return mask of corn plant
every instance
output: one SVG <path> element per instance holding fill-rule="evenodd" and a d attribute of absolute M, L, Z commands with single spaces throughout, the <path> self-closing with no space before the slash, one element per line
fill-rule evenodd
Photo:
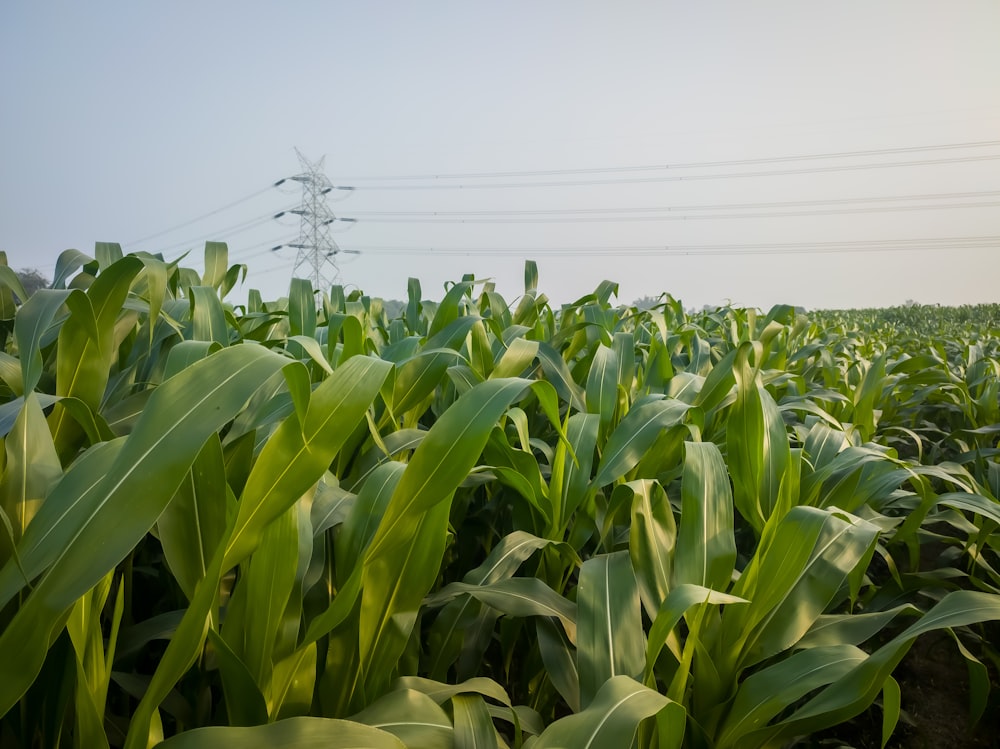
<path fill-rule="evenodd" d="M 537 269 L 526 263 L 524 294 L 510 305 L 491 283 L 467 275 L 432 301 L 412 278 L 401 315 L 390 317 L 382 300 L 293 278 L 287 297 L 266 301 L 253 289 L 242 306 L 225 301 L 248 268 L 230 264 L 224 243 L 207 243 L 202 273 L 152 254 L 124 255 L 117 244 L 98 243 L 93 257 L 71 250 L 60 256 L 52 285 L 28 298 L 13 272 L 0 261 L 0 521 L 0 743 L 13 746 L 200 747 L 233 741 L 246 746 L 501 747 L 770 747 L 837 726 L 881 701 L 883 745 L 899 721 L 902 694 L 893 672 L 919 635 L 944 628 L 969 668 L 974 720 L 986 714 L 997 649 L 980 623 L 1000 618 L 997 309 L 803 312 L 782 305 L 764 313 L 728 307 L 693 314 L 669 294 L 648 310 L 616 304 L 613 282 L 556 309 L 538 289 Z"/>

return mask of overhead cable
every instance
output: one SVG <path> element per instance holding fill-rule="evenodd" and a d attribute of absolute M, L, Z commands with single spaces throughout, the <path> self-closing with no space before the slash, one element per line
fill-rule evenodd
<path fill-rule="evenodd" d="M 358 245 L 352 248 L 371 255 L 473 256 L 686 256 L 794 254 L 822 254 L 884 252 L 905 252 L 939 250 L 986 249 L 1000 247 L 1000 236 L 973 236 L 969 237 L 917 238 L 889 240 L 853 240 L 837 242 L 815 242 L 687 245 L 671 244 L 632 246 L 622 245 L 589 246 L 509 247 L 432 247 L 374 246 Z"/>
<path fill-rule="evenodd" d="M 999 140 L 865 150 L 817 153 L 742 159 L 604 167 L 537 170 L 479 172 L 415 174 L 387 176 L 350 176 L 338 177 L 344 181 L 421 181 L 451 179 L 499 178 L 595 174 L 723 167 L 814 160 L 852 158 L 948 150 L 983 148 L 1000 146 Z"/>
<path fill-rule="evenodd" d="M 530 182 L 507 182 L 440 184 L 378 184 L 352 187 L 351 189 L 392 191 L 413 190 L 471 190 L 585 186 L 677 182 L 766 177 L 867 170 L 979 162 L 1000 159 L 1000 153 L 970 156 L 888 162 L 873 162 L 861 164 L 852 164 L 741 172 L 730 172 L 718 174 L 674 175 L 612 179 L 575 180 L 557 180 Z"/>
<path fill-rule="evenodd" d="M 123 244 L 134 245 L 171 233 L 177 230 L 199 222 L 244 203 L 271 190 L 276 185 L 269 185 L 269 186 L 194 218 L 158 232 L 146 236 Z"/>

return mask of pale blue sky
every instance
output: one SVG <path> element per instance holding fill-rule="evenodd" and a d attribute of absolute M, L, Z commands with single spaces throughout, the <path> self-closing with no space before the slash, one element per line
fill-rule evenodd
<path fill-rule="evenodd" d="M 271 299 L 286 292 L 295 251 L 268 252 L 269 243 L 296 235 L 294 222 L 225 231 L 290 206 L 298 196 L 274 189 L 203 221 L 139 244 L 136 240 L 222 207 L 299 170 L 293 147 L 312 157 L 324 156 L 332 183 L 366 185 L 353 177 L 580 169 L 750 159 L 1000 140 L 1000 4 L 990 0 L 863 2 L 470 2 L 32 2 L 7 0 L 0 7 L 0 244 L 14 267 L 35 266 L 50 274 L 59 251 L 72 247 L 91 253 L 95 241 L 121 241 L 127 250 L 163 251 L 168 260 L 205 235 L 229 241 L 232 259 L 250 264 L 250 282 Z M 523 257 L 538 259 L 542 290 L 560 302 L 588 293 L 604 277 L 620 282 L 623 302 L 667 290 L 691 305 L 726 301 L 766 307 L 778 302 L 817 306 L 888 305 L 910 299 L 944 303 L 999 301 L 1000 241 L 977 239 L 976 247 L 876 252 L 857 242 L 1000 236 L 1000 157 L 958 163 L 683 181 L 463 190 L 358 190 L 332 208 L 342 217 L 377 212 L 604 210 L 563 215 L 555 223 L 440 223 L 379 223 L 371 216 L 336 237 L 342 248 L 406 247 L 394 256 L 371 249 L 341 267 L 342 280 L 375 295 L 404 298 L 407 276 L 420 277 L 427 297 L 440 297 L 443 283 L 469 273 L 494 279 L 510 301 L 521 289 Z M 1000 155 L 1000 146 L 985 148 L 681 170 L 692 176 Z M 558 255 L 554 247 L 666 247 L 737 246 L 724 254 L 650 255 Z M 850 252 L 746 253 L 749 245 L 846 242 Z M 916 211 L 914 195 L 961 194 L 945 201 L 986 206 Z M 554 176 L 553 182 L 660 176 L 663 171 Z M 788 202 L 908 196 L 899 203 L 840 203 L 801 208 Z M 634 208 L 686 207 L 673 215 L 713 215 L 712 219 L 661 220 Z M 778 203 L 776 208 L 691 211 L 690 206 Z M 461 256 L 421 253 L 426 247 L 469 249 Z M 815 215 L 723 218 L 734 213 L 802 213 Z M 907 209 L 871 212 L 876 205 Z"/>

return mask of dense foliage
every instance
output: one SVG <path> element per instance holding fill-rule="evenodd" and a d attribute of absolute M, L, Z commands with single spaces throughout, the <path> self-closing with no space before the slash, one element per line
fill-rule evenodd
<path fill-rule="evenodd" d="M 946 631 L 970 673 L 972 720 L 986 711 L 998 652 L 989 622 L 1000 619 L 1000 461 L 1000 307 L 908 308 L 806 314 L 781 305 L 766 313 L 731 307 L 691 314 L 666 294 L 649 308 L 615 306 L 613 283 L 556 310 L 537 289 L 534 264 L 525 266 L 525 292 L 512 306 L 488 284 L 466 277 L 432 303 L 411 279 L 405 309 L 391 319 L 377 299 L 293 280 L 288 297 L 266 304 L 253 290 L 245 306 L 223 301 L 247 270 L 229 265 L 225 245 L 209 243 L 202 275 L 151 255 L 124 256 L 114 243 L 61 255 L 51 287 L 28 296 L 10 268 L 0 264 L 0 414 L 3 463 L 0 505 L 0 744 L 6 746 L 247 747 L 623 747 L 776 747 L 850 720 L 878 703 L 884 744 L 900 719 L 901 693 L 893 671 L 919 636 Z"/>

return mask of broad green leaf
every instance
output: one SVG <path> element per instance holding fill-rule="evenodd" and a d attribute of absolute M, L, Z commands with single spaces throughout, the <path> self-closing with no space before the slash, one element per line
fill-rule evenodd
<path fill-rule="evenodd" d="M 649 480 L 639 480 L 616 487 L 615 491 L 631 492 L 631 522 L 629 532 L 629 552 L 635 572 L 643 605 L 650 618 L 654 617 L 668 594 L 671 586 L 671 578 L 677 532 L 670 502 L 661 485 L 657 482 Z"/>
<path fill-rule="evenodd" d="M 545 674 L 573 712 L 579 712 L 581 705 L 579 672 L 576 655 L 576 650 L 563 630 L 550 617 L 536 617 L 535 623 L 538 647 L 545 669 Z"/>
<path fill-rule="evenodd" d="M 57 259 L 55 269 L 53 280 L 51 286 L 52 289 L 66 289 L 65 282 L 75 271 L 81 267 L 94 263 L 94 259 L 77 250 L 69 249 L 62 252 Z"/>
<path fill-rule="evenodd" d="M 653 669 L 664 647 L 668 647 L 676 659 L 680 661 L 679 639 L 673 631 L 689 609 L 699 604 L 728 605 L 750 603 L 746 599 L 691 584 L 682 584 L 671 590 L 658 611 L 649 630 L 645 663 L 645 683 L 654 684 Z"/>
<path fill-rule="evenodd" d="M 249 561 L 242 583 L 245 587 L 247 599 L 246 612 L 243 622 L 244 641 L 241 653 L 249 671 L 263 691 L 264 685 L 270 681 L 273 664 L 277 659 L 274 652 L 279 629 L 285 609 L 294 587 L 298 553 L 296 507 L 290 507 L 264 528 L 259 544 Z"/>
<path fill-rule="evenodd" d="M 0 263 L 0 294 L 2 294 L 2 302 L 0 302 L 0 319 L 6 320 L 15 319 L 17 307 L 9 292 L 13 291 L 22 305 L 29 298 L 18 276 L 7 264 L 5 253 Z"/>
<path fill-rule="evenodd" d="M 577 608 L 576 604 L 559 595 L 538 578 L 524 577 L 502 579 L 487 585 L 474 585 L 466 583 L 451 583 L 427 599 L 427 605 L 431 606 L 438 605 L 464 593 L 468 594 L 510 616 L 524 617 L 529 616 L 548 616 L 558 618 L 571 641 L 575 643 L 577 639 Z"/>
<path fill-rule="evenodd" d="M 687 583 L 724 591 L 729 588 L 736 559 L 732 494 L 724 460 L 718 448 L 712 443 L 686 442 L 682 484 L 681 518 L 674 558 L 673 575 L 674 585 Z"/>
<path fill-rule="evenodd" d="M 393 392 L 393 412 L 402 415 L 422 402 L 438 388 L 447 369 L 461 359 L 461 355 L 456 351 L 445 348 L 425 349 L 414 357 L 399 366 L 396 377 Z"/>
<path fill-rule="evenodd" d="M 432 338 L 458 319 L 460 312 L 460 304 L 462 300 L 471 291 L 473 284 L 466 281 L 453 284 L 439 305 L 431 323 L 428 335 Z M 432 345 L 429 340 L 428 346 Z"/>
<path fill-rule="evenodd" d="M 67 537 L 45 574 L 0 637 L 0 656 L 17 664 L 17 677 L 0 684 L 0 715 L 18 700 L 41 667 L 47 649 L 66 611 L 74 601 L 113 568 L 151 527 L 175 491 L 205 441 L 236 414 L 259 384 L 286 361 L 258 347 L 239 347 L 226 350 L 195 365 L 157 388 L 133 433 L 125 440 L 112 466 L 95 488 L 92 481 L 78 482 L 74 465 L 51 493 L 42 510 L 51 504 L 55 513 L 73 507 L 86 497 L 88 505 L 70 518 L 59 516 L 55 523 L 66 523 Z M 53 517 L 39 513 L 28 530 L 38 522 L 42 534 L 50 534 Z M 32 542 L 25 533 L 25 547 Z"/>
<path fill-rule="evenodd" d="M 353 503 L 338 537 L 334 550 L 335 554 L 337 579 L 343 584 L 353 571 L 373 537 L 405 469 L 405 465 L 395 462 L 389 462 L 377 467 L 367 478 Z"/>
<path fill-rule="evenodd" d="M 311 708 L 316 680 L 317 654 L 317 645 L 313 643 L 301 648 L 274 665 L 269 693 L 268 710 L 272 720 L 308 714 Z"/>
<path fill-rule="evenodd" d="M 740 347 L 732 369 L 737 385 L 737 398 L 731 410 L 726 428 L 730 475 L 733 481 L 735 507 L 760 534 L 768 518 L 776 511 L 780 516 L 787 508 L 779 508 L 780 488 L 790 461 L 790 450 L 784 423 L 773 398 L 759 382 L 759 374 L 748 362 L 752 351 L 760 358 L 759 344 L 744 343 Z"/>
<path fill-rule="evenodd" d="M 83 292 L 76 290 L 70 291 L 42 289 L 35 293 L 18 311 L 14 324 L 14 338 L 17 344 L 22 373 L 22 393 L 33 391 L 42 375 L 43 369 L 42 355 L 40 351 L 42 338 L 52 323 L 57 313 L 71 296 L 84 297 Z"/>
<path fill-rule="evenodd" d="M 244 558 L 256 545 L 264 526 L 284 511 L 318 481 L 376 398 L 392 365 L 370 357 L 354 357 L 342 365 L 313 391 L 303 423 L 293 415 L 286 418 L 268 441 L 255 464 L 240 500 L 236 523 L 228 542 L 226 552 L 226 567 L 234 565 Z"/>
<path fill-rule="evenodd" d="M 447 670 L 455 661 L 463 650 L 478 653 L 480 657 L 488 645 L 492 629 L 491 624 L 499 613 L 491 609 L 484 610 L 482 604 L 471 596 L 465 595 L 450 601 L 444 606 L 428 632 L 429 652 L 428 673 L 437 678 L 443 678 Z M 463 578 L 463 582 L 476 585 L 490 584 L 504 578 L 511 577 L 526 559 L 536 551 L 554 543 L 522 531 L 515 531 L 502 539 L 492 550 L 483 564 L 467 573 Z M 485 632 L 487 636 L 482 643 L 472 641 L 474 632 Z"/>
<path fill-rule="evenodd" d="M 454 749 L 500 749 L 500 740 L 485 702 L 481 696 L 474 694 L 460 694 L 451 699 L 454 717 Z"/>
<path fill-rule="evenodd" d="M 725 720 L 719 730 L 716 745 L 719 749 L 739 745 L 745 735 L 766 725 L 773 718 L 813 691 L 837 680 L 867 658 L 867 653 L 847 643 L 800 650 L 782 661 L 755 673 L 741 683 Z"/>
<path fill-rule="evenodd" d="M 214 342 L 222 346 L 228 346 L 230 342 L 230 335 L 221 301 L 213 288 L 209 286 L 194 286 L 189 289 L 191 307 L 192 333 L 194 340 Z"/>
<path fill-rule="evenodd" d="M 549 342 L 540 341 L 538 351 L 538 358 L 541 369 L 548 381 L 552 383 L 561 397 L 575 410 L 579 412 L 585 412 L 587 408 L 582 389 L 573 379 L 572 375 L 565 361 L 559 353 Z"/>
<path fill-rule="evenodd" d="M 95 257 L 97 260 L 100 272 L 104 273 L 115 263 L 121 260 L 123 256 L 121 247 L 118 243 L 106 242 L 95 242 Z"/>
<path fill-rule="evenodd" d="M 0 537 L 0 564 L 7 562 L 12 552 L 11 544 L 19 541 L 51 489 L 62 476 L 62 469 L 37 394 L 29 391 L 12 429 L 4 441 L 5 463 L 0 484 L 0 506 L 12 523 L 13 538 Z"/>
<path fill-rule="evenodd" d="M 590 558 L 582 565 L 577 590 L 577 655 L 581 689 L 581 705 L 586 708 L 604 683 L 613 676 L 624 675 L 637 679 L 641 677 L 645 660 L 645 647 L 639 591 L 628 553 L 624 551 Z"/>
<path fill-rule="evenodd" d="M 641 721 L 656 714 L 669 703 L 668 698 L 626 676 L 619 675 L 611 678 L 603 685 L 590 705 L 577 714 L 561 718 L 550 724 L 532 745 L 533 749 L 551 749 L 572 747 L 576 749 L 619 749 L 624 746 L 630 746 Z"/>
<path fill-rule="evenodd" d="M 901 692 L 899 683 L 890 675 L 882 686 L 882 702 L 883 722 L 881 742 L 881 747 L 884 749 L 892 735 L 898 722 L 901 710 Z"/>
<path fill-rule="evenodd" d="M 732 593 L 750 600 L 750 606 L 727 609 L 724 613 L 721 640 L 727 643 L 727 663 L 720 664 L 722 673 L 730 675 L 729 668 L 753 665 L 794 645 L 809 629 L 847 582 L 849 576 L 860 563 L 866 565 L 873 552 L 877 536 L 876 526 L 847 514 L 800 506 L 792 509 L 763 540 L 739 581 L 733 586 Z"/>
<path fill-rule="evenodd" d="M 253 676 L 246 665 L 219 634 L 215 630 L 209 629 L 207 634 L 217 659 L 225 698 L 227 715 L 230 726 L 250 726 L 265 722 L 267 718 L 267 707 Z"/>
<path fill-rule="evenodd" d="M 586 501 L 600 426 L 599 417 L 595 414 L 578 413 L 570 416 L 566 424 L 566 442 L 557 444 L 553 471 L 550 481 L 550 501 L 553 506 L 550 535 L 561 539 L 565 534 L 565 529 L 580 506 Z"/>
<path fill-rule="evenodd" d="M 74 295 L 66 300 L 72 312 L 60 329 L 58 342 L 56 375 L 57 395 L 80 399 L 96 413 L 100 408 L 108 383 L 110 370 L 116 355 L 116 323 L 119 319 L 132 282 L 143 267 L 138 258 L 130 257 L 118 261 L 104 269 L 87 291 L 86 296 Z M 80 428 L 61 404 L 57 404 L 49 420 L 57 449 L 64 458 L 72 454 L 77 446 Z"/>
<path fill-rule="evenodd" d="M 517 377 L 522 376 L 527 368 L 531 366 L 538 352 L 539 345 L 537 341 L 531 341 L 519 337 L 512 340 L 500 358 L 496 363 L 490 376 L 491 378 Z"/>
<path fill-rule="evenodd" d="M 352 721 L 313 717 L 295 717 L 271 724 L 249 727 L 215 727 L 199 728 L 183 732 L 157 745 L 158 749 L 208 749 L 212 747 L 237 746 L 243 749 L 272 749 L 277 746 L 286 749 L 315 749 L 320 746 L 326 749 L 407 749 L 406 745 L 397 737 L 386 731 Z"/>
<path fill-rule="evenodd" d="M 204 252 L 204 271 L 201 281 L 203 286 L 216 291 L 224 282 L 226 275 L 228 263 L 228 248 L 226 243 L 215 241 L 206 241 Z"/>
<path fill-rule="evenodd" d="M 289 294 L 289 324 L 291 336 L 300 336 L 311 337 L 315 336 L 317 322 L 316 303 L 311 282 L 306 279 L 292 278 Z"/>
<path fill-rule="evenodd" d="M 904 604 L 887 610 L 867 613 L 833 614 L 819 616 L 810 628 L 796 645 L 802 648 L 808 648 L 841 644 L 859 645 L 873 636 L 899 615 L 919 615 L 922 611 L 912 604 Z"/>
<path fill-rule="evenodd" d="M 619 363 L 617 355 L 613 349 L 604 345 L 600 344 L 594 354 L 593 360 L 588 372 L 586 388 L 586 400 L 588 413 L 599 414 L 601 424 L 606 425 L 610 423 L 617 403 L 619 372 Z"/>
<path fill-rule="evenodd" d="M 390 692 L 356 715 L 351 716 L 351 720 L 374 727 L 395 735 L 408 747 L 425 747 L 429 749 L 452 749 L 454 737 L 452 724 L 444 710 L 428 696 L 418 691 L 404 689 Z"/>
<path fill-rule="evenodd" d="M 787 718 L 771 727 L 765 728 L 749 736 L 747 746 L 765 746 L 789 740 L 793 736 L 816 732 L 850 719 L 868 707 L 876 697 L 896 666 L 908 651 L 917 636 L 937 629 L 957 627 L 980 622 L 1000 620 L 1000 595 L 969 591 L 955 591 L 948 594 L 919 620 L 826 688 Z"/>
<path fill-rule="evenodd" d="M 185 477 L 173 498 L 158 518 L 157 527 L 166 562 L 188 600 L 193 597 L 195 586 L 205 576 L 212 554 L 224 536 L 230 509 L 235 510 L 235 501 L 228 489 L 221 443 L 216 436 L 208 440 Z"/>
<path fill-rule="evenodd" d="M 604 486 L 620 478 L 635 466 L 654 442 L 662 430 L 681 423 L 690 407 L 681 401 L 651 396 L 635 403 L 628 413 L 623 417 L 610 436 L 602 452 L 602 457 L 592 484 L 596 487 Z"/>

